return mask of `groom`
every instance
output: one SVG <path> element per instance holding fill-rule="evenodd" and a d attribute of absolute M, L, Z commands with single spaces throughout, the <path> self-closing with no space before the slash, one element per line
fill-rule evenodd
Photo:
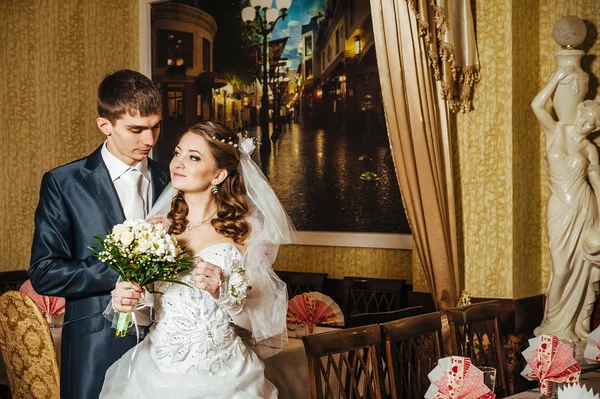
<path fill-rule="evenodd" d="M 35 215 L 35 230 L 32 247 L 29 275 L 34 288 L 39 294 L 66 297 L 66 309 L 62 335 L 61 372 L 61 399 L 93 399 L 99 396 L 107 368 L 136 344 L 136 336 L 116 337 L 109 321 L 102 315 L 109 302 L 118 277 L 114 271 L 92 256 L 88 246 L 95 242 L 94 235 L 107 233 L 113 226 L 127 219 L 144 218 L 147 212 L 169 181 L 169 169 L 149 159 L 148 155 L 160 133 L 161 111 L 161 95 L 149 78 L 135 71 L 121 70 L 105 77 L 99 86 L 97 100 L 98 112 L 97 125 L 106 137 L 106 142 L 87 157 L 64 165 L 45 173 L 42 179 L 39 202 Z M 148 332 L 143 327 L 140 339 Z M 138 292 L 132 292 L 131 297 L 139 297 Z"/>

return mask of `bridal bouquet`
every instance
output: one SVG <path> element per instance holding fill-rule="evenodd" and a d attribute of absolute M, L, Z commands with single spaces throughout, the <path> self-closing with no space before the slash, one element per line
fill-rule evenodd
<path fill-rule="evenodd" d="M 153 224 L 141 219 L 126 221 L 113 227 L 111 232 L 104 237 L 98 234 L 94 236 L 99 242 L 90 246 L 93 255 L 117 272 L 124 281 L 131 281 L 145 287 L 158 281 L 185 284 L 176 278 L 180 273 L 190 270 L 194 264 L 194 258 L 187 256 L 186 251 L 182 250 L 174 237 L 167 233 L 162 224 Z M 121 312 L 117 321 L 116 336 L 125 336 L 132 317 L 131 312 Z"/>

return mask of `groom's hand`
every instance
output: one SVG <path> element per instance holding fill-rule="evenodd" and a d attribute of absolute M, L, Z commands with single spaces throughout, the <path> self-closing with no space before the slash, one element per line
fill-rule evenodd
<path fill-rule="evenodd" d="M 223 276 L 222 269 L 219 267 L 211 263 L 205 262 L 198 257 L 197 262 L 192 278 L 193 283 L 198 288 L 207 291 L 213 298 L 218 299 L 220 295 L 220 289 Z"/>
<path fill-rule="evenodd" d="M 116 284 L 115 288 L 112 292 L 112 304 L 114 309 L 120 312 L 132 312 L 140 299 L 144 297 L 144 291 L 141 286 L 133 282 L 120 281 Z"/>

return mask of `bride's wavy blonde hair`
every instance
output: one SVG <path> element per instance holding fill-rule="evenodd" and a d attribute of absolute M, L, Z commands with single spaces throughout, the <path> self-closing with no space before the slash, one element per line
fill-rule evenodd
<path fill-rule="evenodd" d="M 239 152 L 237 148 L 239 137 L 222 124 L 209 121 L 204 121 L 198 123 L 187 130 L 184 135 L 190 133 L 196 134 L 203 138 L 207 144 L 218 169 L 225 169 L 229 175 L 218 186 L 218 191 L 215 195 L 217 206 L 217 218 L 211 219 L 211 224 L 219 234 L 232 239 L 236 243 L 240 244 L 244 242 L 250 231 L 249 223 L 245 219 L 248 214 L 249 209 L 243 177 L 239 169 L 240 167 Z M 170 211 L 167 217 L 172 222 L 168 233 L 178 235 L 184 232 L 188 223 L 187 216 L 189 212 L 189 208 L 183 196 L 183 192 L 179 191 L 172 201 Z"/>

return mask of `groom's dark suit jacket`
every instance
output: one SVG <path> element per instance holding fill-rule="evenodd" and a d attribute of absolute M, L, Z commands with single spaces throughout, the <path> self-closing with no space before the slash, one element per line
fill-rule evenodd
<path fill-rule="evenodd" d="M 66 297 L 65 319 L 62 334 L 61 373 L 61 399 L 94 399 L 99 395 L 107 368 L 136 343 L 136 337 L 115 337 L 115 330 L 110 328 L 111 323 L 103 317 L 103 312 L 111 300 L 110 292 L 114 287 L 118 277 L 114 271 L 91 255 L 89 245 L 95 242 L 94 235 L 98 233 L 104 235 L 116 224 L 123 222 L 125 218 L 122 207 L 106 166 L 103 161 L 100 147 L 89 156 L 47 172 L 42 179 L 39 202 L 35 215 L 35 230 L 32 247 L 29 275 L 34 288 L 39 294 Z M 148 159 L 153 203 L 169 182 L 168 168 Z"/>

